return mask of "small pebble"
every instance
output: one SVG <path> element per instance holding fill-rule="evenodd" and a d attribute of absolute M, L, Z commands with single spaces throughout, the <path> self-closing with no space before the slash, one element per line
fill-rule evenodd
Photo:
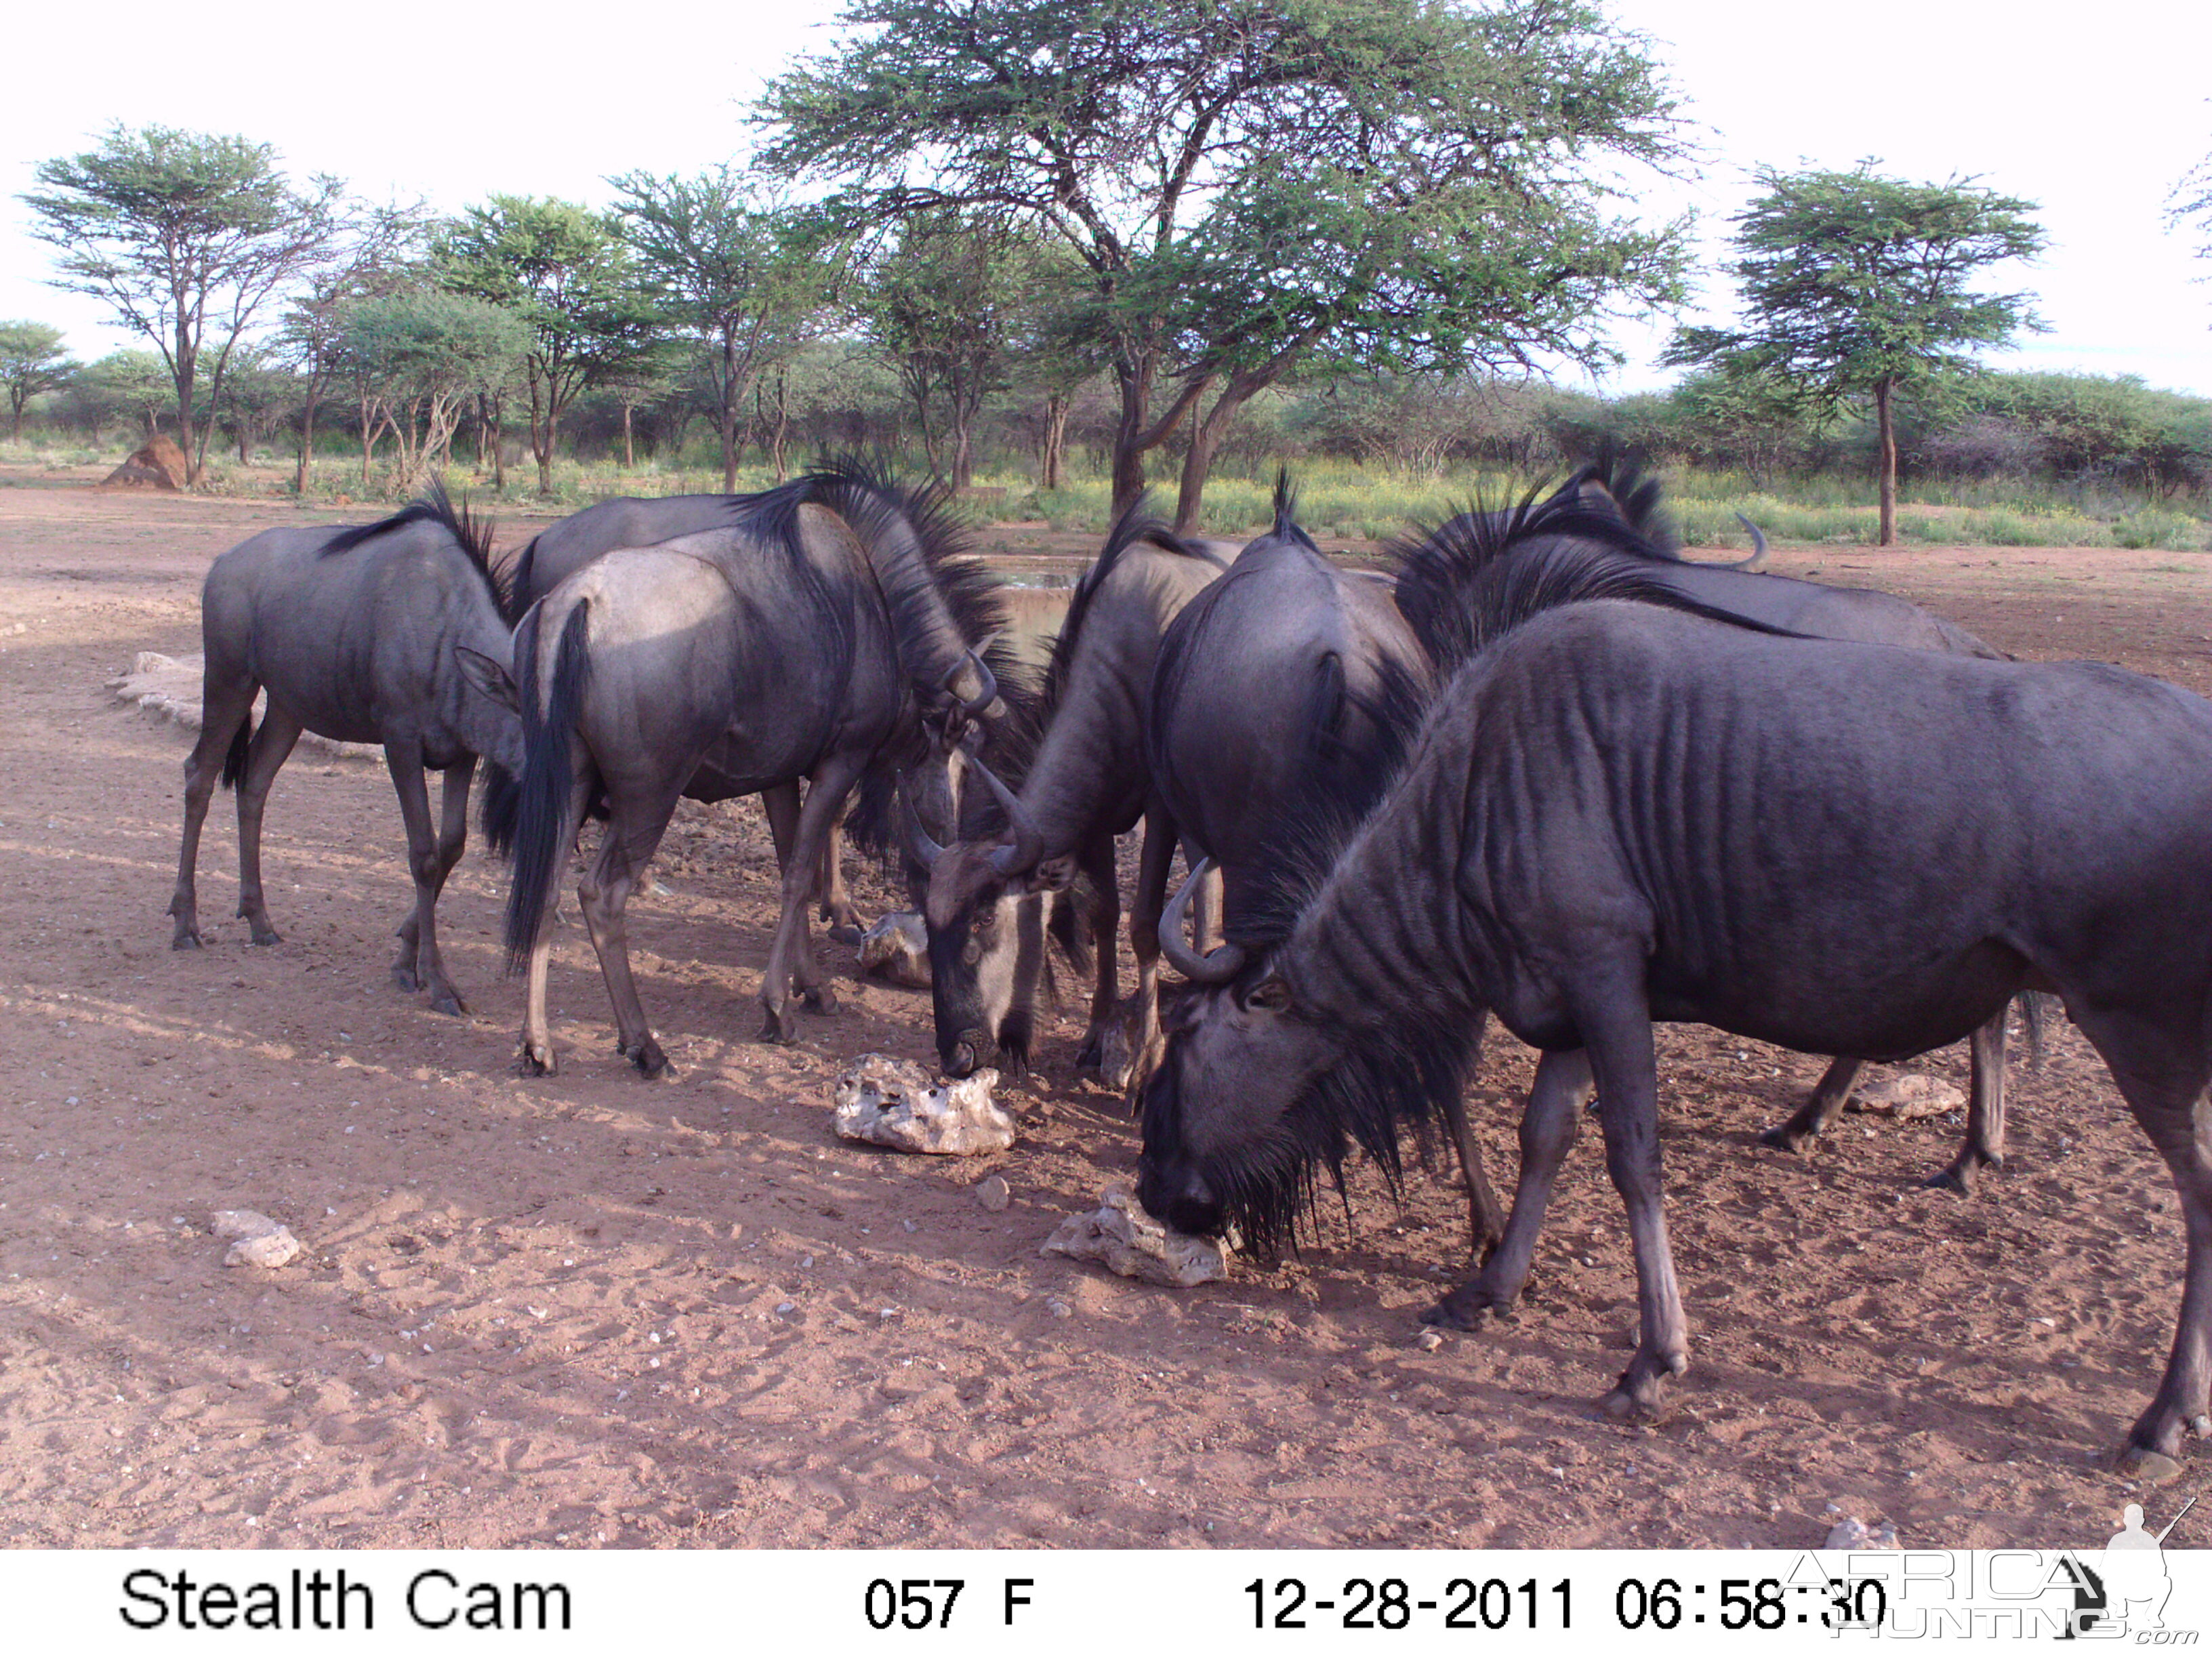
<path fill-rule="evenodd" d="M 1050 1316 L 1055 1318 L 1068 1318 L 1073 1316 L 1073 1306 L 1064 1300 L 1056 1297 L 1047 1299 L 1046 1308 Z"/>
<path fill-rule="evenodd" d="M 1010 1186 L 1002 1176 L 992 1175 L 977 1184 L 976 1192 L 977 1201 L 985 1211 L 994 1213 L 1004 1212 L 1011 1203 Z"/>
<path fill-rule="evenodd" d="M 1444 1339 L 1440 1332 L 1431 1328 L 1423 1330 L 1416 1340 L 1416 1346 L 1423 1351 L 1432 1352 L 1441 1348 L 1444 1343 Z"/>

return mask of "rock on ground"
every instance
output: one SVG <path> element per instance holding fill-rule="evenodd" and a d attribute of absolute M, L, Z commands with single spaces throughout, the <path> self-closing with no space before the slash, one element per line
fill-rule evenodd
<path fill-rule="evenodd" d="M 842 1072 L 833 1088 L 834 1124 L 840 1136 L 906 1151 L 940 1155 L 970 1156 L 1007 1150 L 1016 1138 L 1014 1120 L 990 1099 L 1000 1073 L 988 1067 L 957 1082 L 939 1085 L 916 1062 L 868 1054 Z"/>
<path fill-rule="evenodd" d="M 225 1266 L 252 1266 L 272 1269 L 283 1267 L 300 1254 L 303 1246 L 286 1226 L 259 1212 L 248 1210 L 216 1211 L 211 1220 L 211 1231 L 219 1237 L 234 1240 L 225 1258 Z"/>
<path fill-rule="evenodd" d="M 1884 1522 L 1874 1526 L 1854 1516 L 1846 1516 L 1832 1526 L 1823 1547 L 1829 1551 L 1893 1550 L 1900 1548 L 1894 1522 Z"/>
<path fill-rule="evenodd" d="M 1927 1074 L 1908 1073 L 1855 1087 L 1848 1109 L 1868 1114 L 1910 1120 L 1930 1117 L 1965 1107 L 1967 1097 L 1953 1084 Z"/>
<path fill-rule="evenodd" d="M 892 983 L 914 988 L 928 989 L 932 983 L 925 922 L 919 913 L 896 912 L 886 915 L 861 937 L 858 948 L 858 961 L 863 971 L 876 974 Z"/>
<path fill-rule="evenodd" d="M 1188 1287 L 1229 1277 L 1226 1259 L 1218 1242 L 1176 1232 L 1143 1210 L 1128 1193 L 1117 1189 L 1108 1192 L 1099 1210 L 1068 1218 L 1045 1243 L 1039 1253 L 1098 1261 L 1117 1274 L 1173 1287 Z"/>

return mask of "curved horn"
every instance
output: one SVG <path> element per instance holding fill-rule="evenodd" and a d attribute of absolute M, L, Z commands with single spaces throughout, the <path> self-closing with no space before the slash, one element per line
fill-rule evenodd
<path fill-rule="evenodd" d="M 1015 838 L 1012 843 L 997 848 L 991 855 L 990 864 L 996 873 L 1005 877 L 1034 868 L 1043 855 L 1043 836 L 1032 817 L 1012 792 L 975 756 L 969 757 L 969 765 L 987 785 L 1006 811 Z"/>
<path fill-rule="evenodd" d="M 931 837 L 922 823 L 921 813 L 902 785 L 900 793 L 908 823 L 909 848 L 926 869 L 933 871 L 946 849 Z"/>
<path fill-rule="evenodd" d="M 1158 945 L 1171 966 L 1196 984 L 1221 984 L 1233 979 L 1244 966 L 1245 953 L 1241 946 L 1226 943 L 1202 957 L 1183 940 L 1184 917 L 1189 902 L 1199 883 L 1214 866 L 1214 860 L 1203 858 L 1162 912 L 1158 924 Z"/>
<path fill-rule="evenodd" d="M 980 647 L 969 649 L 966 654 L 968 659 L 975 667 L 981 688 L 975 696 L 961 700 L 963 714 L 970 720 L 979 719 L 998 697 L 998 684 L 982 653 L 991 645 L 991 639 L 987 639 Z"/>
<path fill-rule="evenodd" d="M 1753 551 L 1750 556 L 1741 561 L 1721 564 L 1716 568 L 1755 572 L 1764 569 L 1767 560 L 1768 545 L 1763 534 L 1757 525 L 1742 513 L 1737 512 L 1735 515 L 1750 533 L 1753 543 Z"/>

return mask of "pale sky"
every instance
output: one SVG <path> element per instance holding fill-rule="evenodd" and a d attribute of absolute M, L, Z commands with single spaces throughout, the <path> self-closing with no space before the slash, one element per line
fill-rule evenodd
<path fill-rule="evenodd" d="M 605 175 L 638 168 L 690 171 L 736 155 L 747 144 L 744 100 L 791 56 L 818 46 L 836 7 L 821 0 L 704 4 L 690 0 L 564 15 L 561 8 L 428 5 L 418 0 L 220 15 L 131 0 L 80 11 L 43 5 L 10 22 L 11 87 L 0 103 L 0 318 L 31 317 L 63 325 L 81 357 L 131 343 L 96 304 L 45 286 L 48 250 L 29 236 L 20 202 L 39 160 L 87 148 L 111 120 L 238 133 L 274 145 L 295 175 L 327 170 L 369 196 L 418 195 L 448 210 L 495 191 L 607 200 Z M 1892 174 L 1921 180 L 1978 174 L 1986 186 L 2036 202 L 2051 246 L 2037 264 L 1998 273 L 2002 288 L 2031 291 L 2050 329 L 1996 366 L 2138 374 L 2152 384 L 2212 396 L 2212 270 L 2160 216 L 2168 190 L 2212 145 L 2212 4 L 2127 0 L 2060 10 L 1942 0 L 1869 0 L 1784 8 L 1765 0 L 1604 0 L 1612 16 L 1652 35 L 1711 158 L 1691 183 L 1654 182 L 1643 201 L 1654 217 L 1694 206 L 1714 264 L 1756 164 L 1844 166 L 1872 155 Z M 1628 362 L 1608 389 L 1641 389 L 1672 378 L 1650 365 L 1668 324 L 1618 331 Z M 1725 313 L 1726 283 L 1715 276 L 1706 292 Z"/>

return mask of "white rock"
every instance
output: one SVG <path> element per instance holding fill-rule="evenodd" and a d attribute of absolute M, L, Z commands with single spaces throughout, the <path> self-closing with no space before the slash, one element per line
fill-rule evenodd
<path fill-rule="evenodd" d="M 249 1266 L 274 1269 L 284 1266 L 299 1255 L 303 1247 L 288 1228 L 260 1212 L 246 1210 L 228 1210 L 214 1212 L 210 1227 L 216 1237 L 235 1240 L 224 1259 L 226 1267 Z"/>
<path fill-rule="evenodd" d="M 1832 1551 L 1874 1550 L 1897 1550 L 1899 1547 L 1896 1528 L 1893 1522 L 1884 1522 L 1873 1526 L 1856 1517 L 1847 1516 L 1832 1528 L 1823 1548 Z"/>
<path fill-rule="evenodd" d="M 1176 1232 L 1143 1210 L 1128 1192 L 1109 1189 L 1098 1211 L 1071 1217 L 1060 1224 L 1041 1249 L 1040 1253 L 1098 1261 L 1117 1274 L 1174 1287 L 1187 1287 L 1229 1277 L 1226 1259 L 1218 1242 Z"/>
<path fill-rule="evenodd" d="M 988 1067 L 956 1083 L 939 1084 L 916 1063 L 871 1054 L 861 1057 L 839 1075 L 833 1090 L 836 1131 L 842 1137 L 907 1151 L 941 1155 L 971 1156 L 1007 1150 L 1015 1140 L 1015 1121 L 990 1099 L 1000 1073 Z"/>
<path fill-rule="evenodd" d="M 148 650 L 136 653 L 131 671 L 106 683 L 118 700 L 151 711 L 190 729 L 198 730 L 203 723 L 204 654 L 197 653 L 176 659 Z M 300 741 L 341 757 L 379 757 L 383 752 L 380 745 L 340 742 L 308 731 Z M 265 709 L 265 697 L 256 696 L 256 724 Z"/>
<path fill-rule="evenodd" d="M 995 1213 L 1005 1211 L 1011 1203 L 1010 1186 L 1002 1176 L 992 1175 L 978 1183 L 975 1190 L 978 1202 L 985 1211 Z"/>
<path fill-rule="evenodd" d="M 1905 1120 L 1927 1118 L 1966 1106 L 1966 1096 L 1953 1084 L 1927 1074 L 1906 1073 L 1890 1079 L 1863 1085 L 1855 1089 L 1849 1109 Z"/>
<path fill-rule="evenodd" d="M 858 946 L 858 961 L 864 972 L 874 973 L 893 983 L 914 988 L 928 989 L 932 984 L 926 927 L 920 913 L 889 912 L 863 935 Z"/>

